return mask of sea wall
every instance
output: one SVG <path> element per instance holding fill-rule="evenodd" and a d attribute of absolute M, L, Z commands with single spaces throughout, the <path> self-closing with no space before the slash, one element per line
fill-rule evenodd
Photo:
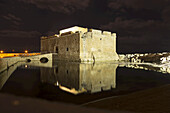
<path fill-rule="evenodd" d="M 165 73 L 170 73 L 170 53 L 166 52 L 162 52 L 164 53 L 149 53 L 141 54 L 137 53 L 133 54 L 119 54 L 119 61 L 121 62 L 125 62 L 125 65 L 121 64 L 121 67 L 125 67 L 139 69 L 149 70 Z"/>
<path fill-rule="evenodd" d="M 132 54 L 119 54 L 119 59 L 120 61 L 124 61 L 136 63 L 157 63 L 155 64 L 169 63 L 170 61 L 170 53 L 166 52 L 162 52 L 164 53 L 146 53 L 142 54 L 138 53 Z"/>
<path fill-rule="evenodd" d="M 9 67 L 13 65 L 19 61 L 23 60 L 20 58 L 22 57 L 13 57 L 11 58 L 4 58 L 0 59 L 0 74 L 3 70 L 4 71 L 9 68 Z"/>
<path fill-rule="evenodd" d="M 27 60 L 34 61 L 39 61 L 43 58 L 46 58 L 50 61 L 54 60 L 56 57 L 55 58 L 56 54 L 57 53 L 50 53 L 48 54 L 44 54 L 32 56 L 25 57 L 21 57 L 21 60 L 24 61 L 29 61 Z"/>

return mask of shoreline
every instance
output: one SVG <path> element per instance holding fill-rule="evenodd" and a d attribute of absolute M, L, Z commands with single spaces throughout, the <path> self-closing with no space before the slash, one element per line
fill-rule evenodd
<path fill-rule="evenodd" d="M 6 70 L 11 66 L 15 64 L 20 61 L 22 61 L 21 57 L 12 57 L 8 58 L 1 58 L 0 61 L 0 73 Z"/>
<path fill-rule="evenodd" d="M 170 62 L 165 63 L 161 64 L 152 63 L 146 62 L 138 62 L 122 61 L 115 61 L 115 63 L 119 64 L 119 67 L 124 67 L 138 69 L 150 70 L 159 72 L 164 73 L 170 73 Z M 36 60 L 40 60 L 41 57 L 46 56 L 48 56 L 46 57 L 53 61 L 54 60 L 56 60 L 51 57 L 51 54 L 47 55 L 49 54 L 46 54 L 42 55 L 27 57 L 18 57 L 2 58 L 0 60 L 0 73 L 4 71 L 9 67 L 14 64 L 20 61 L 26 61 L 27 59 Z M 114 62 L 110 62 L 108 63 L 113 63 Z M 99 63 L 101 62 L 97 62 L 95 63 Z M 107 63 L 109 62 L 105 62 Z"/>

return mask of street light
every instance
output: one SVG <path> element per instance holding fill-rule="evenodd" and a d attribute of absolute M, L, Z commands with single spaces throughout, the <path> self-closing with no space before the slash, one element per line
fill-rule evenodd
<path fill-rule="evenodd" d="M 1 50 L 0 53 L 4 53 L 5 52 Z"/>
<path fill-rule="evenodd" d="M 28 50 L 25 50 L 25 53 L 28 53 Z"/>

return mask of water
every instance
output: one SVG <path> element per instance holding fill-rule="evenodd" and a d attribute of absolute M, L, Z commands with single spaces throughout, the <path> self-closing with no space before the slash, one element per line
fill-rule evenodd
<path fill-rule="evenodd" d="M 128 68 L 120 67 L 118 63 L 105 63 L 85 64 L 79 63 L 55 62 L 42 63 L 38 61 L 33 61 L 29 63 L 24 62 L 20 62 L 11 67 L 6 71 L 0 74 L 0 93 L 6 93 L 21 96 L 36 98 L 40 98 L 52 101 L 57 101 L 78 104 L 82 104 L 87 103 L 92 101 L 109 97 L 125 95 L 130 93 L 148 89 L 161 86 L 163 85 L 170 84 L 170 78 L 169 74 L 165 74 L 152 71 L 141 70 L 137 70 Z"/>

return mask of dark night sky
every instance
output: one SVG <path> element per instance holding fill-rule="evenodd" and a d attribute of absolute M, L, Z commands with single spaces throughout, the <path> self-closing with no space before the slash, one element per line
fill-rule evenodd
<path fill-rule="evenodd" d="M 47 35 L 52 35 L 57 32 L 61 29 L 77 25 L 78 26 L 97 29 L 106 30 L 117 33 L 117 53 L 152 52 L 161 52 L 170 50 L 170 0 L 0 0 L 0 50 L 5 50 L 3 51 L 9 52 L 13 49 L 17 52 L 23 52 L 26 48 L 30 51 L 40 51 L 40 36 Z"/>

